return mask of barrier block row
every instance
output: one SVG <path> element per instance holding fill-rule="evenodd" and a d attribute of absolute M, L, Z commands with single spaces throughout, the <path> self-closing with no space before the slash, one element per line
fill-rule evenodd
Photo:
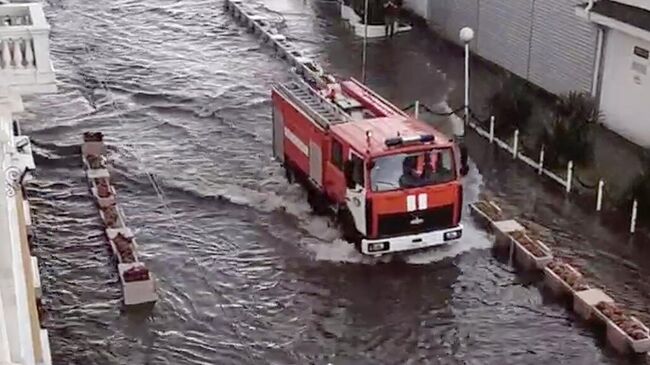
<path fill-rule="evenodd" d="M 155 279 L 144 263 L 140 261 L 137 253 L 138 245 L 132 231 L 126 226 L 124 213 L 118 204 L 116 191 L 110 180 L 110 174 L 106 157 L 107 153 L 102 134 L 86 132 L 82 147 L 82 161 L 89 184 L 89 188 L 99 210 L 100 217 L 104 225 L 106 236 L 112 252 L 117 260 L 118 273 L 123 291 L 124 305 L 134 305 L 146 303 L 154 303 L 157 299 Z"/>
<path fill-rule="evenodd" d="M 558 258 L 554 258 L 551 249 L 539 239 L 533 238 L 535 234 L 530 232 L 517 221 L 513 219 L 507 219 L 507 215 L 503 211 L 496 203 L 488 200 L 483 200 L 470 205 L 470 212 L 477 222 L 489 231 L 495 235 L 495 247 L 500 248 L 506 248 L 510 251 L 511 262 L 524 270 L 544 271 L 544 285 L 556 297 L 568 299 L 574 312 L 584 321 L 606 328 L 607 343 L 621 354 L 636 353 L 648 353 L 650 349 L 650 329 L 626 310 L 612 298 L 602 290 L 587 282 L 582 273 L 574 267 Z"/>

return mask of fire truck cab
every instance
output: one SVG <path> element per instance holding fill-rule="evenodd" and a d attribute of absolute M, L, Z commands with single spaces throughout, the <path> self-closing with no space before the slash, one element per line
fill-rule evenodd
<path fill-rule="evenodd" d="M 462 192 L 459 151 L 454 141 L 427 124 L 411 117 L 356 80 L 352 79 L 343 81 L 330 80 L 325 87 L 314 86 L 301 79 L 275 86 L 272 92 L 273 108 L 273 147 L 275 157 L 281 161 L 290 181 L 298 181 L 306 187 L 310 203 L 317 213 L 334 213 L 340 224 L 344 239 L 354 244 L 362 254 L 375 255 L 420 249 L 451 243 L 460 239 L 462 232 L 461 218 Z"/>

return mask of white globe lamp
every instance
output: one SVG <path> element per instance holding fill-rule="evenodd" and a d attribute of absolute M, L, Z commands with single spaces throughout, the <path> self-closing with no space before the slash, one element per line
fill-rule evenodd
<path fill-rule="evenodd" d="M 472 41 L 474 37 L 474 32 L 472 28 L 468 27 L 465 27 L 460 30 L 460 38 L 463 43 L 468 43 Z"/>

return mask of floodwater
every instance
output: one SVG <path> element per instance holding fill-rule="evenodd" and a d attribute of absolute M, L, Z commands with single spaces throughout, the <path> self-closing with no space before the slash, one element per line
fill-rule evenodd
<path fill-rule="evenodd" d="M 270 87 L 289 78 L 288 66 L 224 12 L 221 0 L 110 0 L 104 1 L 48 0 L 45 9 L 52 27 L 52 53 L 60 84 L 58 94 L 35 97 L 28 102 L 22 128 L 33 140 L 38 168 L 36 181 L 30 189 L 36 228 L 35 255 L 39 256 L 53 357 L 56 364 L 557 364 L 627 364 L 604 346 L 601 338 L 579 323 L 567 309 L 541 295 L 539 278 L 522 276 L 491 254 L 491 239 L 466 216 L 463 241 L 455 246 L 387 260 L 369 260 L 353 251 L 326 219 L 312 216 L 301 189 L 284 181 L 282 169 L 271 159 Z M 617 235 L 597 226 L 555 190 L 539 183 L 535 176 L 483 150 L 488 147 L 470 136 L 475 164 L 465 182 L 465 202 L 477 200 L 480 191 L 489 191 L 515 206 L 529 218 L 563 232 L 554 244 L 565 254 L 592 266 L 585 267 L 636 309 L 644 311 L 648 293 L 629 245 L 616 240 Z M 99 130 L 105 132 L 119 200 L 138 239 L 141 257 L 158 279 L 160 299 L 152 309 L 122 311 L 120 286 L 80 164 L 79 145 L 83 130 Z M 429 33 L 418 30 L 389 40 L 370 43 L 368 82 L 401 106 L 416 98 L 433 104 L 454 93 L 463 71 L 458 52 Z M 344 76 L 360 76 L 360 44 L 338 20 L 335 3 L 295 0 L 260 0 L 260 9 L 276 19 L 288 36 L 330 69 Z M 566 233 L 583 227 L 587 235 Z"/>

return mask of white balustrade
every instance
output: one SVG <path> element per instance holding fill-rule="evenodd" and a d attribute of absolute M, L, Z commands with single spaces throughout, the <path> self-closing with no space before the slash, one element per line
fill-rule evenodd
<path fill-rule="evenodd" d="M 0 70 L 31 69 L 36 69 L 33 47 L 32 39 L 18 38 L 20 39 L 0 39 Z"/>
<path fill-rule="evenodd" d="M 23 26 L 32 25 L 31 17 L 27 14 L 23 15 L 8 15 L 0 16 L 0 27 L 7 26 Z"/>
<path fill-rule="evenodd" d="M 46 21 L 41 4 L 37 3 L 0 5 L 0 85 L 6 85 L 15 93 L 21 95 L 42 92 L 51 92 L 56 91 L 54 71 L 50 60 L 49 39 L 49 32 L 50 28 Z"/>

